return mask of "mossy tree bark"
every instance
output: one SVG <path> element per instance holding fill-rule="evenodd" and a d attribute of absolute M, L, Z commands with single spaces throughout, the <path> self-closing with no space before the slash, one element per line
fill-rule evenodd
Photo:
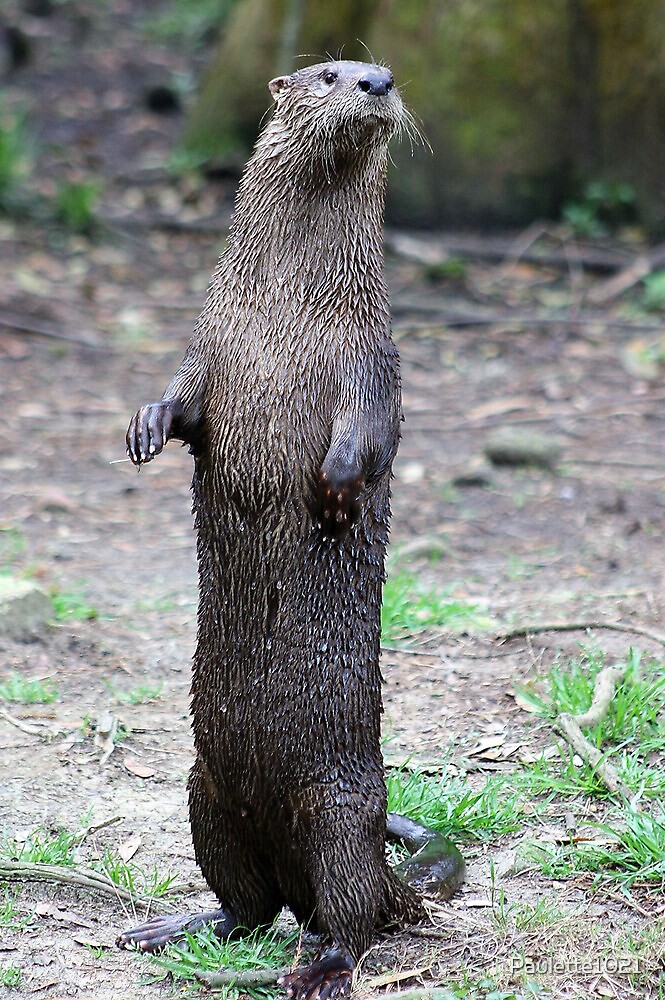
<path fill-rule="evenodd" d="M 533 4 L 531 0 L 385 0 L 306 0 L 240 0 L 203 82 L 200 98 L 190 117 L 184 145 L 209 159 L 249 151 L 269 102 L 265 84 L 270 78 L 327 55 L 369 59 L 368 50 L 392 66 L 407 102 L 421 119 L 434 156 L 420 150 L 413 157 L 407 143 L 393 153 L 397 166 L 391 176 L 389 210 L 393 219 L 405 223 L 521 223 L 537 215 L 556 216 L 565 200 L 578 196 L 587 180 L 628 181 L 634 185 L 643 217 L 655 229 L 665 228 L 665 187 L 662 181 L 665 140 L 665 0 L 565 0 L 559 3 Z"/>

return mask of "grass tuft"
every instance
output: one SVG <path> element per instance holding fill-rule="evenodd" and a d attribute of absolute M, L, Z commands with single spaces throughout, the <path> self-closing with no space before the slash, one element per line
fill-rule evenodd
<path fill-rule="evenodd" d="M 118 886 L 127 890 L 133 895 L 141 895 L 159 899 L 173 891 L 177 876 L 172 874 L 162 876 L 155 865 L 152 870 L 148 870 L 134 863 L 127 863 L 110 849 L 106 848 L 100 861 L 92 863 L 92 867 L 104 874 Z"/>
<path fill-rule="evenodd" d="M 452 838 L 486 840 L 520 829 L 524 824 L 520 791 L 510 787 L 508 778 L 501 774 L 487 775 L 484 786 L 478 790 L 472 788 L 467 780 L 455 776 L 429 777 L 418 771 L 410 771 L 404 767 L 389 770 L 386 779 L 388 794 L 388 809 L 441 832 Z"/>
<path fill-rule="evenodd" d="M 484 615 L 480 606 L 476 603 L 455 599 L 450 596 L 451 588 L 442 590 L 428 586 L 418 579 L 414 573 L 401 569 L 393 569 L 389 574 L 384 587 L 381 619 L 382 623 L 382 637 L 384 642 L 401 642 L 425 630 L 435 627 L 456 631 L 462 631 L 470 628 L 483 629 L 490 625 L 489 619 Z"/>
<path fill-rule="evenodd" d="M 57 688 L 49 682 L 25 677 L 13 670 L 8 678 L 0 683 L 0 699 L 11 702 L 25 704 L 47 704 L 57 700 L 58 696 Z"/>
<path fill-rule="evenodd" d="M 11 965 L 0 965 L 0 986 L 9 989 L 15 989 L 20 986 L 22 978 L 22 971 L 19 966 Z"/>
<path fill-rule="evenodd" d="M 595 873 L 602 881 L 614 881 L 627 891 L 636 883 L 665 889 L 665 816 L 656 817 L 645 813 L 638 813 L 627 807 L 618 816 L 614 824 L 594 824 L 594 828 L 606 836 L 614 839 L 616 843 L 607 843 L 590 841 L 539 849 L 537 859 L 545 874 L 555 878 L 566 877 L 579 872 Z"/>
<path fill-rule="evenodd" d="M 72 867 L 76 862 L 76 852 L 80 839 L 80 834 L 62 830 L 50 837 L 44 835 L 43 828 L 39 827 L 34 831 L 21 843 L 12 838 L 4 837 L 0 841 L 0 856 L 8 857 L 14 860 L 30 863 L 39 863 Z"/>
<path fill-rule="evenodd" d="M 6 888 L 0 900 L 0 926 L 10 930 L 23 930 L 31 926 L 33 922 L 33 915 L 25 916 L 19 916 L 16 907 L 16 894 L 12 895 Z"/>
<path fill-rule="evenodd" d="M 51 592 L 51 596 L 56 622 L 82 621 L 98 618 L 98 611 L 88 603 L 81 589 L 69 590 L 61 590 L 54 587 Z"/>
<path fill-rule="evenodd" d="M 239 973 L 251 970 L 288 967 L 293 963 L 300 934 L 299 929 L 287 935 L 275 924 L 267 930 L 257 929 L 240 938 L 220 942 L 211 929 L 207 928 L 192 935 L 186 935 L 185 944 L 178 946 L 170 946 L 164 953 L 150 957 L 151 962 L 166 970 L 176 979 L 195 981 L 198 973 L 213 972 L 221 969 L 234 970 Z M 243 987 L 243 991 L 258 1000 L 275 994 L 273 989 L 260 987 Z M 229 989 L 231 997 L 237 994 L 230 985 Z"/>
<path fill-rule="evenodd" d="M 153 684 L 146 680 L 131 688 L 123 689 L 109 681 L 104 682 L 118 702 L 133 705 L 140 705 L 156 701 L 161 695 L 163 683 Z"/>

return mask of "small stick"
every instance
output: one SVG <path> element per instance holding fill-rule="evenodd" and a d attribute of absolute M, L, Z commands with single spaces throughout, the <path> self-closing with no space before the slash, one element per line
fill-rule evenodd
<path fill-rule="evenodd" d="M 241 989 L 246 989 L 258 986 L 272 985 L 281 977 L 288 974 L 292 971 L 289 967 L 276 969 L 260 969 L 244 971 L 229 969 L 211 973 L 201 972 L 195 972 L 196 978 L 199 982 L 211 989 L 216 989 L 231 986 Z"/>
<path fill-rule="evenodd" d="M 0 859 L 0 880 L 13 881 L 42 881 L 62 883 L 111 895 L 132 904 L 139 903 L 150 906 L 154 912 L 169 913 L 173 911 L 170 904 L 135 895 L 117 885 L 109 877 L 90 869 L 78 869 L 55 865 Z"/>
<path fill-rule="evenodd" d="M 43 737 L 45 734 L 44 727 L 40 725 L 32 725 L 24 722 L 12 716 L 3 709 L 0 709 L 0 718 L 2 718 L 10 724 L 26 734 L 33 736 Z"/>
<path fill-rule="evenodd" d="M 596 677 L 591 705 L 586 712 L 575 716 L 565 712 L 560 713 L 553 722 L 554 726 L 563 736 L 577 754 L 593 767 L 605 786 L 611 793 L 620 795 L 629 800 L 634 796 L 632 790 L 622 782 L 616 770 L 604 757 L 603 753 L 591 744 L 582 733 L 581 727 L 592 727 L 598 725 L 607 715 L 617 685 L 625 673 L 625 667 L 605 667 Z"/>
<path fill-rule="evenodd" d="M 496 633 L 494 638 L 501 643 L 510 639 L 552 631 L 559 632 L 594 629 L 602 629 L 640 635 L 665 647 L 665 636 L 638 624 L 634 625 L 610 621 L 591 620 L 579 622 L 553 622 L 518 626 L 512 629 Z"/>
<path fill-rule="evenodd" d="M 0 310 L 0 326 L 10 330 L 44 338 L 53 339 L 99 351 L 108 350 L 105 347 L 91 340 L 78 337 L 68 334 L 55 324 L 47 320 L 41 320 L 28 315 Z"/>

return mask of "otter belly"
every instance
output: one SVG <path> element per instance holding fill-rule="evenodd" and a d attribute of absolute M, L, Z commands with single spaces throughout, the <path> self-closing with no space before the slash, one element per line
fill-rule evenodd
<path fill-rule="evenodd" d="M 248 514 L 226 504 L 211 514 L 208 495 L 204 516 L 197 516 L 200 581 L 199 629 L 192 688 L 193 727 L 197 749 L 226 786 L 236 784 L 241 795 L 277 796 L 310 782 L 342 779 L 348 781 L 369 766 L 380 767 L 378 748 L 381 703 L 379 662 L 380 608 L 388 509 L 387 484 L 376 492 L 359 522 L 342 541 L 326 541 L 304 505 L 293 497 L 279 508 Z"/>

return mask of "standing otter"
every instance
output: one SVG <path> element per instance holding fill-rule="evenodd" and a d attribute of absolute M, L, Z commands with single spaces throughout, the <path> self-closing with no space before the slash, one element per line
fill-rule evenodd
<path fill-rule="evenodd" d="M 194 457 L 193 498 L 200 580 L 197 646 L 193 664 L 192 707 L 196 759 L 189 781 L 190 816 L 196 859 L 224 909 L 182 918 L 158 918 L 120 936 L 117 943 L 153 951 L 183 931 L 211 921 L 219 934 L 270 922 L 284 905 L 324 936 L 324 947 L 313 964 L 283 979 L 289 995 L 300 1000 L 323 1000 L 349 991 L 352 971 L 378 926 L 420 920 L 425 913 L 417 893 L 396 876 L 385 860 L 386 796 L 380 747 L 380 610 L 389 517 L 389 477 L 399 438 L 401 411 L 398 357 L 392 341 L 382 253 L 382 216 L 388 141 L 407 115 L 387 67 L 340 61 L 311 66 L 269 83 L 277 106 L 241 179 L 230 236 L 185 358 L 160 401 L 140 408 L 126 434 L 129 456 L 137 466 L 153 459 L 171 437 L 187 442 Z M 444 888 L 450 893 L 464 875 L 460 854 L 441 838 L 448 855 Z"/>

